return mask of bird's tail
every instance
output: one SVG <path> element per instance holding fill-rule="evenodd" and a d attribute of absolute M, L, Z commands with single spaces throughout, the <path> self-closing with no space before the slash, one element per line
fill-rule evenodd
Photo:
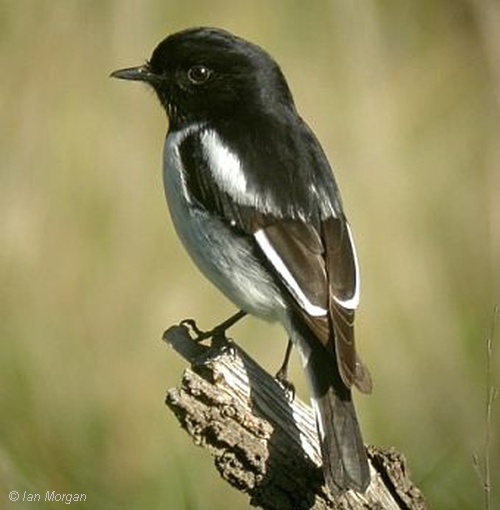
<path fill-rule="evenodd" d="M 323 470 L 326 482 L 332 492 L 337 493 L 349 489 L 353 489 L 359 492 L 365 492 L 370 482 L 370 474 L 366 451 L 362 438 L 353 403 L 350 389 L 346 387 L 340 377 L 334 355 L 328 351 L 317 340 L 300 346 L 302 351 L 306 374 L 310 387 L 312 404 L 315 410 L 321 449 L 323 465 Z"/>

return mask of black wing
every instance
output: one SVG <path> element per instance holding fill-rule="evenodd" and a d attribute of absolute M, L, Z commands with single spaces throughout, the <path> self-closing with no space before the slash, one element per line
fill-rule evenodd
<path fill-rule="evenodd" d="M 234 124 L 231 132 L 207 127 L 193 132 L 184 139 L 179 149 L 185 172 L 184 179 L 192 200 L 201 207 L 220 217 L 239 233 L 253 238 L 279 280 L 287 290 L 298 313 L 327 350 L 334 350 L 342 379 L 347 388 L 354 384 L 363 392 L 371 391 L 371 380 L 368 372 L 356 356 L 353 325 L 354 313 L 358 299 L 358 269 L 352 235 L 342 212 L 338 191 L 327 161 L 318 143 L 305 124 L 286 125 L 253 125 L 249 122 L 240 133 Z"/>

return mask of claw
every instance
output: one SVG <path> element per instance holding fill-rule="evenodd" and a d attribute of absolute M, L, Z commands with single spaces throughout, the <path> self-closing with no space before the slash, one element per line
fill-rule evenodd
<path fill-rule="evenodd" d="M 180 322 L 180 326 L 184 326 L 191 330 L 196 336 L 192 339 L 196 342 L 200 342 L 206 339 L 211 337 L 211 331 L 207 332 L 200 329 L 197 325 L 196 321 L 193 319 L 185 319 Z"/>

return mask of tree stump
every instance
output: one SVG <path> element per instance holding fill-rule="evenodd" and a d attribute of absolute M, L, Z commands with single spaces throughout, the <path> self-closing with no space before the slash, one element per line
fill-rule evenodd
<path fill-rule="evenodd" d="M 181 426 L 192 438 L 195 443 L 209 451 L 215 460 L 215 466 L 222 477 L 237 489 L 249 495 L 251 505 L 267 510 L 314 510 L 343 509 L 426 510 L 425 501 L 420 491 L 410 480 L 404 457 L 394 449 L 369 446 L 368 451 L 372 482 L 364 495 L 351 490 L 336 496 L 332 495 L 325 485 L 321 468 L 321 459 L 314 415 L 312 409 L 296 398 L 292 399 L 287 390 L 232 341 L 218 339 L 209 346 L 194 342 L 186 325 L 169 327 L 163 339 L 192 365 L 186 369 L 179 386 L 168 390 L 165 402 L 176 416 Z"/>

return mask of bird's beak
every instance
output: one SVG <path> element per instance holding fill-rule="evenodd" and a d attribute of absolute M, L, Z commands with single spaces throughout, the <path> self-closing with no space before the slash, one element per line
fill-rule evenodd
<path fill-rule="evenodd" d="M 157 75 L 151 72 L 147 65 L 142 65 L 144 66 L 139 66 L 117 70 L 111 73 L 110 77 L 126 80 L 142 81 L 150 83 L 158 79 Z"/>

